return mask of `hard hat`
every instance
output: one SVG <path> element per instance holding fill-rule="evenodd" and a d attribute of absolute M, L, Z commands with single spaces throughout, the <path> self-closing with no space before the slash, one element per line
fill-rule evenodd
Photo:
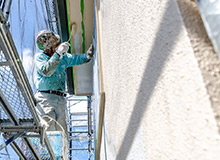
<path fill-rule="evenodd" d="M 40 50 L 50 49 L 53 46 L 59 43 L 60 43 L 60 36 L 57 34 L 55 34 L 51 31 L 47 30 L 43 30 L 41 31 L 37 34 L 36 39 L 37 45 Z"/>

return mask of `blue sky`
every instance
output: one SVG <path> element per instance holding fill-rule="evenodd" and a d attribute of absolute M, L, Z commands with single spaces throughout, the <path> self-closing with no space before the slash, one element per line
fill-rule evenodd
<path fill-rule="evenodd" d="M 33 89 L 35 90 L 35 88 L 33 82 L 33 72 L 34 66 L 33 59 L 34 55 L 38 52 L 40 52 L 40 50 L 36 47 L 35 38 L 37 34 L 40 30 L 46 29 L 50 28 L 48 23 L 44 0 L 19 0 L 17 1 L 12 1 L 12 4 L 9 17 L 10 26 L 10 30 L 15 44 L 18 52 L 22 60 L 23 65 L 29 79 L 29 81 Z"/>

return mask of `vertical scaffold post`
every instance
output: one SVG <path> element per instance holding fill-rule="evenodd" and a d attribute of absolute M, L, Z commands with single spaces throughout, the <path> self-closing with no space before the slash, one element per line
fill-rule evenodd
<path fill-rule="evenodd" d="M 88 98 L 88 139 L 89 137 L 88 144 L 88 160 L 90 160 L 92 147 L 92 127 L 91 112 L 91 96 L 86 97 Z"/>
<path fill-rule="evenodd" d="M 69 128 L 68 126 L 69 130 L 69 136 L 68 134 L 69 138 L 69 148 L 72 148 L 72 139 L 71 141 L 72 133 L 72 120 L 71 122 L 72 117 L 70 116 L 72 116 L 70 110 L 70 102 L 68 102 L 68 106 L 67 107 L 68 109 L 69 123 L 68 122 Z M 73 159 L 72 158 L 72 150 L 69 150 L 69 160 Z"/>

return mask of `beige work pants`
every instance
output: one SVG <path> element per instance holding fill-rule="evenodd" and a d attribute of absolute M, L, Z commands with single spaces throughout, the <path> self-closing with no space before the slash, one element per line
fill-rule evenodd
<path fill-rule="evenodd" d="M 38 115 L 39 115 L 48 122 L 51 122 L 49 123 L 50 127 L 49 126 L 48 131 L 62 131 L 61 127 L 55 122 L 56 121 L 60 124 L 66 133 L 67 133 L 66 110 L 66 102 L 65 97 L 53 94 L 41 92 L 37 92 L 35 95 L 35 97 L 37 104 L 36 108 L 37 110 Z M 49 118 L 46 116 L 48 116 L 55 120 L 55 121 L 54 121 Z"/>

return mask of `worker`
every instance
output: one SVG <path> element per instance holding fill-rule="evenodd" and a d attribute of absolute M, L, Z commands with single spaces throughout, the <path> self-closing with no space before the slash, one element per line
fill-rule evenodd
<path fill-rule="evenodd" d="M 93 49 L 91 45 L 87 52 L 83 54 L 71 54 L 67 53 L 69 49 L 70 44 L 67 42 L 60 43 L 60 36 L 48 30 L 42 30 L 37 34 L 36 38 L 36 42 L 39 49 L 42 50 L 42 53 L 35 55 L 35 66 L 36 70 L 35 83 L 37 91 L 35 95 L 36 100 L 37 104 L 37 113 L 45 120 L 50 123 L 48 130 L 51 131 L 64 130 L 67 134 L 66 111 L 66 103 L 65 99 L 66 95 L 65 91 L 66 69 L 74 65 L 78 65 L 83 64 L 88 62 L 92 59 L 93 55 Z M 58 122 L 59 124 L 55 123 Z"/>

